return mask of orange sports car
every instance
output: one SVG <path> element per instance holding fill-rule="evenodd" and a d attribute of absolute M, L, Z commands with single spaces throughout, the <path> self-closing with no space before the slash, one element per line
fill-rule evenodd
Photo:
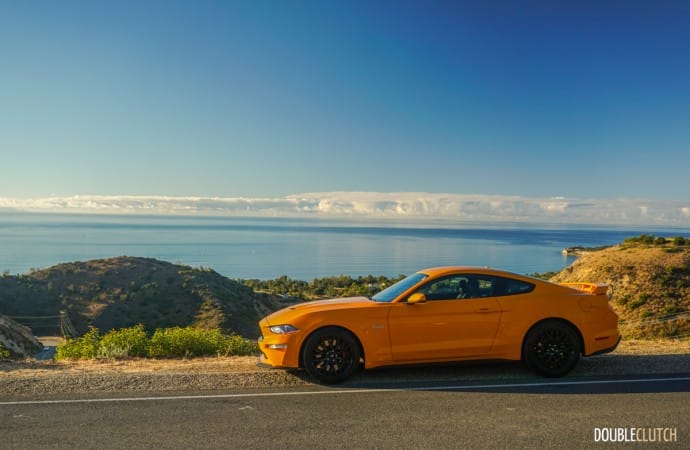
<path fill-rule="evenodd" d="M 260 321 L 260 364 L 276 368 L 303 368 L 316 379 L 325 383 L 341 382 L 351 376 L 360 368 L 487 359 L 521 360 L 537 373 L 550 377 L 562 376 L 574 368 L 581 355 L 588 356 L 614 351 L 621 338 L 617 329 L 618 317 L 608 303 L 608 285 L 590 283 L 558 284 L 494 269 L 467 267 L 440 267 L 422 270 L 403 279 L 370 298 L 362 297 L 306 302 L 277 311 Z"/>

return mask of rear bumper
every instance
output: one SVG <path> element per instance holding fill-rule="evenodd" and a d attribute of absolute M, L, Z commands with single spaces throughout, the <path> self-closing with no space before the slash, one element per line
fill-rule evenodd
<path fill-rule="evenodd" d="M 612 352 L 616 349 L 619 344 L 621 340 L 622 336 L 619 335 L 618 338 L 613 346 L 607 348 L 601 349 L 591 354 L 585 356 L 592 356 L 604 354 Z"/>

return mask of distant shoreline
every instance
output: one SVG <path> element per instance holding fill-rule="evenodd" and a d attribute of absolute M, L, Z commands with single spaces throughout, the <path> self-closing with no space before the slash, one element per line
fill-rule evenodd
<path fill-rule="evenodd" d="M 603 250 L 612 247 L 611 245 L 605 245 L 603 246 L 587 247 L 583 246 L 579 246 L 567 247 L 562 250 L 562 254 L 568 256 L 579 256 L 584 253 Z"/>

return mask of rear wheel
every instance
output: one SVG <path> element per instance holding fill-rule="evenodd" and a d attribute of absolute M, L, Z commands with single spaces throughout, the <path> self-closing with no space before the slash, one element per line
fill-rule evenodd
<path fill-rule="evenodd" d="M 550 320 L 539 324 L 533 327 L 526 336 L 523 349 L 523 360 L 529 368 L 541 375 L 549 377 L 559 377 L 565 375 L 573 369 L 579 360 L 581 351 L 580 339 L 576 331 L 568 324 L 554 320 Z"/>
<path fill-rule="evenodd" d="M 311 376 L 324 383 L 339 383 L 352 376 L 359 366 L 361 354 L 359 346 L 353 335 L 344 329 L 333 327 L 328 327 L 316 331 L 306 341 L 302 350 L 302 357 L 304 368 Z"/>

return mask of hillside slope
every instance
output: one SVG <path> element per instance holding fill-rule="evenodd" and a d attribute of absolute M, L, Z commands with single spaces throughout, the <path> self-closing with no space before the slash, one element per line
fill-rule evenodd
<path fill-rule="evenodd" d="M 552 282 L 599 282 L 611 284 L 613 288 L 612 305 L 621 318 L 621 330 L 626 337 L 670 337 L 690 334 L 690 274 L 690 248 L 686 246 L 674 246 L 671 242 L 660 245 L 647 245 L 627 242 L 622 244 L 602 250 L 582 253 L 575 262 L 552 278 Z"/>
<path fill-rule="evenodd" d="M 228 332 L 234 332 L 253 339 L 258 336 L 258 320 L 268 313 L 285 306 L 276 296 L 258 293 L 209 269 L 179 265 L 148 258 L 118 257 L 114 258 L 62 264 L 50 268 L 16 276 L 3 276 L 0 280 L 0 313 L 10 316 L 43 316 L 58 315 L 60 310 L 66 310 L 78 333 L 84 333 L 91 324 L 103 331 L 142 323 L 150 332 L 159 327 L 184 326 L 190 325 L 206 328 L 219 327 Z"/>
<path fill-rule="evenodd" d="M 21 325 L 0 313 L 0 347 L 9 351 L 11 355 L 22 356 L 20 357 L 32 356 L 41 350 L 43 346 L 32 334 L 29 328 Z"/>

